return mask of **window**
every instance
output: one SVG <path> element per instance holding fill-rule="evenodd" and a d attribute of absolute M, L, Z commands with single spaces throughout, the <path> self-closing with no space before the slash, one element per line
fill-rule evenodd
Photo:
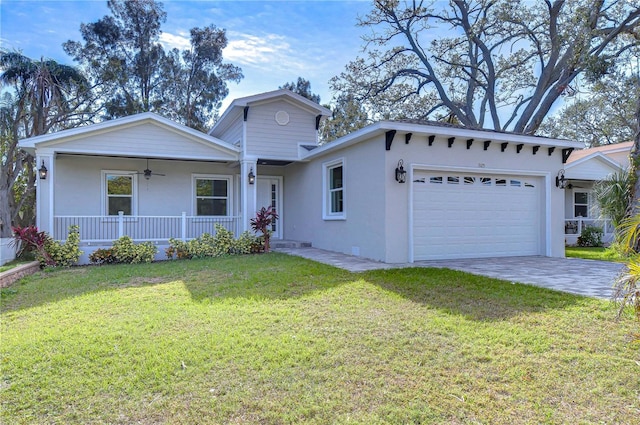
<path fill-rule="evenodd" d="M 324 219 L 345 219 L 345 213 L 344 176 L 344 159 L 324 164 L 324 179 L 323 184 L 325 195 L 325 199 L 323 211 Z"/>
<path fill-rule="evenodd" d="M 103 171 L 103 192 L 104 206 L 103 210 L 106 215 L 113 216 L 117 216 L 121 210 L 124 215 L 136 215 L 136 205 L 135 200 L 136 196 L 137 176 L 134 172 L 112 171 Z"/>
<path fill-rule="evenodd" d="M 230 208 L 230 179 L 226 177 L 210 176 L 194 176 L 195 196 L 195 215 L 200 216 L 228 216 Z"/>
<path fill-rule="evenodd" d="M 581 192 L 576 191 L 574 194 L 574 217 L 589 217 L 589 196 L 588 192 L 580 191 Z"/>

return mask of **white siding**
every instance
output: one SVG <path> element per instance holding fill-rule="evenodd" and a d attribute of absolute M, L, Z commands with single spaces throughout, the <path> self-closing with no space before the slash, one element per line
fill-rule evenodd
<path fill-rule="evenodd" d="M 616 171 L 610 165 L 598 159 L 592 159 L 571 167 L 566 171 L 565 176 L 566 178 L 571 179 L 592 180 L 597 181 L 603 179 Z"/>
<path fill-rule="evenodd" d="M 138 155 L 156 157 L 189 158 L 199 158 L 227 160 L 233 160 L 237 159 L 235 154 L 229 153 L 219 149 L 212 143 L 208 144 L 197 141 L 185 135 L 153 123 L 144 123 L 97 134 L 78 137 L 55 146 L 57 152 L 75 152 L 89 154 Z"/>
<path fill-rule="evenodd" d="M 242 115 L 239 115 L 228 128 L 217 136 L 220 139 L 226 142 L 239 146 L 242 138 L 242 126 L 243 122 Z"/>
<path fill-rule="evenodd" d="M 56 161 L 55 190 L 55 215 L 102 215 L 101 170 L 141 171 L 146 168 L 146 161 L 142 159 L 112 158 L 59 155 Z M 184 212 L 191 216 L 193 209 L 192 174 L 236 175 L 239 168 L 230 168 L 223 164 L 188 161 L 151 160 L 148 167 L 154 172 L 165 174 L 165 176 L 153 176 L 148 180 L 138 175 L 137 202 L 138 215 L 156 216 L 179 215 Z"/>
<path fill-rule="evenodd" d="M 298 144 L 316 144 L 317 138 L 317 133 L 315 129 L 315 123 L 316 115 L 288 102 L 280 100 L 250 107 L 247 122 L 247 141 L 246 154 L 254 157 L 288 160 L 294 160 L 298 158 Z M 289 122 L 285 125 L 279 125 L 274 118 L 278 111 L 285 111 L 289 116 Z"/>
<path fill-rule="evenodd" d="M 630 151 L 626 150 L 621 152 L 607 153 L 606 156 L 610 159 L 620 164 L 622 167 L 627 168 L 629 167 L 629 157 Z"/>

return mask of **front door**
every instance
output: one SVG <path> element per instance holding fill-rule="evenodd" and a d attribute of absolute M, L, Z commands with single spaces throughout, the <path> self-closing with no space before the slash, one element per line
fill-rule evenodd
<path fill-rule="evenodd" d="M 280 199 L 280 178 L 270 177 L 257 177 L 257 202 L 256 207 L 258 210 L 264 207 L 266 208 L 270 206 L 281 216 Z M 281 218 L 271 225 L 272 237 L 278 239 L 282 237 L 281 228 Z"/>

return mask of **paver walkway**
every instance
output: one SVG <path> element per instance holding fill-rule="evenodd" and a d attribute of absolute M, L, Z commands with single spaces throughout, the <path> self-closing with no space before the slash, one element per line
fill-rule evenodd
<path fill-rule="evenodd" d="M 529 257 L 512 257 L 448 260 L 422 261 L 411 264 L 388 264 L 362 258 L 309 247 L 305 248 L 277 249 L 278 251 L 310 259 L 354 272 L 359 272 L 378 269 L 386 269 L 402 267 L 427 267 L 448 268 L 509 281 L 530 284 L 580 295 L 606 299 L 611 299 L 613 281 L 625 266 L 619 263 L 571 258 Z"/>

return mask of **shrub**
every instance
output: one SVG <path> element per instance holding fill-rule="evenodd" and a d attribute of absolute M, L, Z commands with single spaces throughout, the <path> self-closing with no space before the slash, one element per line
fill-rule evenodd
<path fill-rule="evenodd" d="M 257 237 L 249 232 L 245 231 L 233 242 L 231 250 L 232 254 L 246 254 L 257 253 L 262 250 L 262 242 L 261 238 Z"/>
<path fill-rule="evenodd" d="M 189 252 L 189 243 L 174 238 L 170 238 L 169 241 L 170 246 L 164 250 L 168 259 L 175 259 L 173 258 L 182 259 L 188 259 L 193 258 Z"/>
<path fill-rule="evenodd" d="M 257 212 L 255 218 L 250 219 L 250 224 L 252 228 L 255 232 L 261 232 L 264 240 L 264 251 L 269 253 L 270 247 L 270 240 L 271 232 L 269 226 L 278 219 L 278 215 L 274 209 L 270 206 L 266 208 L 263 207 Z"/>
<path fill-rule="evenodd" d="M 212 239 L 214 250 L 214 256 L 219 256 L 231 254 L 234 243 L 234 237 L 233 232 L 227 229 L 219 224 L 215 224 L 214 228 L 216 232 Z"/>
<path fill-rule="evenodd" d="M 42 265 L 46 265 L 68 267 L 77 263 L 83 252 L 79 249 L 80 241 L 79 227 L 75 225 L 70 226 L 67 238 L 64 244 L 63 244 L 48 237 L 45 243 L 45 250 L 48 256 L 39 256 L 39 260 Z"/>
<path fill-rule="evenodd" d="M 581 235 L 577 238 L 577 245 L 581 247 L 599 247 L 603 245 L 602 239 L 603 235 L 603 231 L 602 228 L 595 226 L 586 226 L 582 231 Z"/>
<path fill-rule="evenodd" d="M 113 249 L 98 249 L 92 253 L 89 257 L 90 262 L 97 265 L 117 263 L 117 260 L 113 253 Z"/>
<path fill-rule="evenodd" d="M 114 242 L 112 249 L 113 255 L 117 262 L 124 263 L 130 263 L 134 264 L 143 262 L 148 263 L 152 262 L 157 252 L 156 246 L 150 242 L 145 242 L 138 244 L 134 244 L 133 240 L 128 236 L 123 236 Z"/>
<path fill-rule="evenodd" d="M 238 239 L 234 239 L 233 232 L 219 224 L 215 224 L 215 235 L 205 233 L 198 238 L 186 242 L 173 238 L 169 239 L 170 246 L 165 251 L 166 255 L 168 259 L 183 259 L 213 257 L 217 257 L 232 254 L 245 254 L 257 252 L 262 248 L 261 240 L 248 232 L 244 232 Z"/>
<path fill-rule="evenodd" d="M 12 231 L 14 232 L 14 238 L 11 244 L 15 247 L 18 248 L 17 257 L 23 258 L 32 256 L 35 258 L 41 257 L 46 260 L 45 263 L 52 263 L 52 260 L 48 256 L 45 246 L 50 238 L 44 231 L 38 231 L 37 227 L 32 225 L 27 227 L 12 227 Z"/>

